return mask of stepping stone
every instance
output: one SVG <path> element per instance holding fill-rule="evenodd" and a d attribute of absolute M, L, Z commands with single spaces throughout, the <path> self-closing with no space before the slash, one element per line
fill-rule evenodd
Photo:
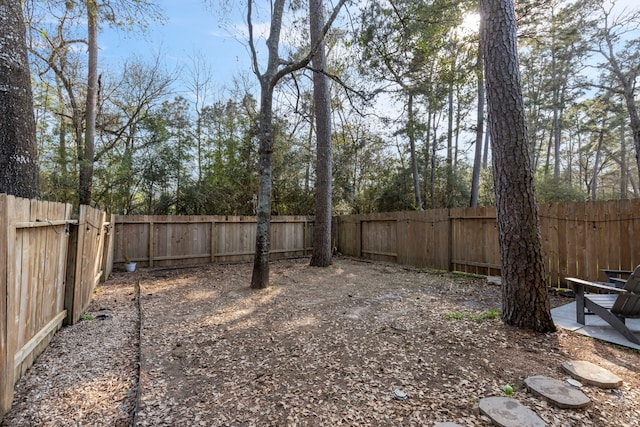
<path fill-rule="evenodd" d="M 501 427 L 544 427 L 545 423 L 535 412 L 521 404 L 516 399 L 501 397 L 490 397 L 480 399 L 479 404 L 480 411 L 491 419 L 493 423 Z"/>
<path fill-rule="evenodd" d="M 525 383 L 530 390 L 535 394 L 541 396 L 560 408 L 571 408 L 573 409 L 582 408 L 590 404 L 590 399 L 581 391 L 559 380 L 543 376 L 531 376 L 526 379 Z"/>
<path fill-rule="evenodd" d="M 623 380 L 619 377 L 606 369 L 592 363 L 585 361 L 568 361 L 562 363 L 562 367 L 569 375 L 578 380 L 598 387 L 607 389 L 618 388 L 622 385 Z"/>

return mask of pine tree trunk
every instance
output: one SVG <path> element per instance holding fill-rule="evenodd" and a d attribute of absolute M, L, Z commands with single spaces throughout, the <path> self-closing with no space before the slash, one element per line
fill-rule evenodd
<path fill-rule="evenodd" d="M 0 188 L 0 192 L 27 198 L 34 198 L 39 196 L 39 177 L 36 132 L 31 84 L 31 78 L 27 54 L 25 28 L 21 0 L 5 0 L 0 2 L 0 59 L 0 119 Z"/>
<path fill-rule="evenodd" d="M 315 214 L 313 252 L 310 262 L 310 266 L 326 267 L 332 264 L 331 230 L 332 198 L 332 164 L 330 91 L 327 76 L 319 71 L 314 71 L 313 76 L 314 89 L 313 91 L 315 111 L 317 148 Z M 322 0 L 309 0 L 310 12 L 310 31 L 311 45 L 315 46 L 322 38 L 322 30 L 324 17 Z M 314 70 L 326 70 L 326 61 L 324 43 L 320 42 L 312 60 Z"/>
<path fill-rule="evenodd" d="M 547 291 L 546 270 L 543 256 L 530 158 L 517 52 L 515 11 L 513 0 L 480 0 L 481 18 L 485 20 L 484 42 L 485 73 L 494 169 L 502 276 L 502 319 L 507 324 L 543 332 L 556 330 L 550 312 L 550 305 Z"/>

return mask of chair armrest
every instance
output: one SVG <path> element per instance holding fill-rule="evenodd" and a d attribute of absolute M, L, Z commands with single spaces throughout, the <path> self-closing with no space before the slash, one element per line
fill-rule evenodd
<path fill-rule="evenodd" d="M 612 293 L 617 293 L 621 294 L 628 293 L 628 291 L 620 288 L 618 288 L 604 284 L 597 283 L 584 280 L 576 278 L 566 278 L 567 281 L 573 284 L 578 286 L 579 288 L 596 289 L 606 291 Z"/>
<path fill-rule="evenodd" d="M 621 274 L 630 274 L 634 271 L 630 270 L 620 270 L 606 269 L 602 269 L 600 270 L 606 274 L 608 273 L 610 274 L 614 274 L 618 275 Z"/>
<path fill-rule="evenodd" d="M 601 271 L 605 273 L 608 282 L 613 282 L 614 279 L 618 279 L 620 275 L 624 275 L 628 276 L 633 272 L 630 270 L 621 270 L 605 269 L 601 269 Z"/>

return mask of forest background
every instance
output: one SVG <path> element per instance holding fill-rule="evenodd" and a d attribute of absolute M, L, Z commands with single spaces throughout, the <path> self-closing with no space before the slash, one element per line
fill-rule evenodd
<path fill-rule="evenodd" d="M 349 4 L 327 38 L 327 60 L 331 79 L 333 167 L 333 212 L 337 214 L 494 204 L 489 143 L 484 122 L 482 66 L 479 60 L 476 2 L 443 0 L 384 0 Z M 254 215 L 258 184 L 258 108 L 255 77 L 249 68 L 236 74 L 232 80 L 217 81 L 208 58 L 195 52 L 184 66 L 176 67 L 159 50 L 153 58 L 136 53 L 121 63 L 100 60 L 91 204 L 113 213 Z M 517 1 L 520 64 L 531 154 L 539 202 L 640 197 L 640 181 L 631 123 L 637 103 L 636 83 L 640 74 L 640 9 L 630 3 L 587 0 L 572 1 Z M 25 1 L 38 141 L 42 199 L 77 203 L 86 116 L 83 103 L 87 90 L 87 47 L 86 12 L 78 1 Z M 277 214 L 314 214 L 315 141 L 311 70 L 303 69 L 287 77 L 277 86 L 275 98 L 272 213 Z M 98 45 L 104 32 L 114 28 L 133 37 L 145 37 L 145 29 L 171 18 L 153 1 L 111 0 L 100 5 L 98 19 Z M 304 4 L 293 2 L 287 11 L 285 57 L 295 59 L 308 49 L 308 13 Z M 203 1 L 201 9 L 233 34 L 230 17 L 244 5 Z M 269 3 L 257 2 L 267 13 Z"/>

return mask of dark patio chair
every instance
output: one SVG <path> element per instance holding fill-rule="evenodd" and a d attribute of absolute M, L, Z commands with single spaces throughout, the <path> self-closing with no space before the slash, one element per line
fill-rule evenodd
<path fill-rule="evenodd" d="M 605 274 L 607 278 L 607 282 L 615 285 L 616 287 L 621 288 L 623 287 L 628 277 L 633 271 L 629 270 L 600 269 Z"/>
<path fill-rule="evenodd" d="M 577 322 L 585 325 L 585 315 L 595 314 L 604 320 L 631 342 L 640 345 L 640 338 L 629 329 L 625 323 L 626 318 L 640 318 L 640 265 L 630 274 L 622 287 L 613 283 L 607 284 L 591 282 L 575 278 L 565 278 L 568 282 L 572 284 L 576 295 Z M 607 293 L 586 293 L 585 290 L 595 290 Z"/>

